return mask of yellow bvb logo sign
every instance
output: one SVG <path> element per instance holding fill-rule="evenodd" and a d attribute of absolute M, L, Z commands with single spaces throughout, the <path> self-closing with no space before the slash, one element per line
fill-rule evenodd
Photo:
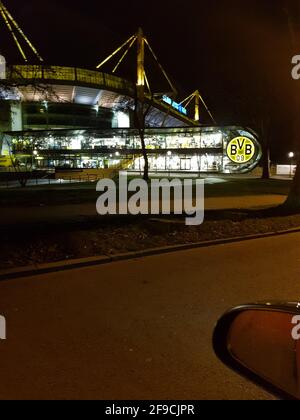
<path fill-rule="evenodd" d="M 254 142 L 250 139 L 246 137 L 237 137 L 230 141 L 227 147 L 227 154 L 231 161 L 235 163 L 241 164 L 249 162 L 254 156 L 256 151 L 256 148 Z"/>

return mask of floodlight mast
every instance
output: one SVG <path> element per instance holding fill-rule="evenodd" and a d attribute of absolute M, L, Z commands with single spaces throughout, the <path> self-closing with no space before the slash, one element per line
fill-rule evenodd
<path fill-rule="evenodd" d="M 21 28 L 8 10 L 4 5 L 2 1 L 0 1 L 0 13 L 9 31 L 12 36 L 21 55 L 25 62 L 29 62 L 27 56 L 17 36 L 17 32 L 29 47 L 40 62 L 44 61 L 43 59 L 29 39 L 25 34 Z"/>

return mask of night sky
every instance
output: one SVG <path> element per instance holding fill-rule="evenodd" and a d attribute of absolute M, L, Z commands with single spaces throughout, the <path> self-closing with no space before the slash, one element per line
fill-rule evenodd
<path fill-rule="evenodd" d="M 285 154 L 295 143 L 294 127 L 296 119 L 295 95 L 298 89 L 300 95 L 300 83 L 291 79 L 291 57 L 300 52 L 291 41 L 287 15 L 284 10 L 284 0 L 244 0 L 204 1 L 154 0 L 150 2 L 133 0 L 121 1 L 90 1 L 53 0 L 47 3 L 35 0 L 3 0 L 48 64 L 75 65 L 93 68 L 114 49 L 141 26 L 165 68 L 179 90 L 180 99 L 199 88 L 219 124 L 244 124 L 255 127 L 263 114 L 265 121 L 270 120 L 273 158 Z M 0 50 L 11 63 L 21 62 L 15 47 L 1 21 Z M 154 90 L 167 89 L 155 72 L 153 62 L 148 62 Z M 119 75 L 134 78 L 134 55 L 130 63 L 120 69 Z M 292 18 L 297 25 L 297 0 L 291 2 Z M 108 65 L 103 71 L 111 71 L 112 67 Z M 202 122 L 208 122 L 204 115 Z"/>

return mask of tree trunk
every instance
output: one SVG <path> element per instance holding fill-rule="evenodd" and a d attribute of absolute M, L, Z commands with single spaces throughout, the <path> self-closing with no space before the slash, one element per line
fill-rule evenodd
<path fill-rule="evenodd" d="M 299 156 L 297 163 L 297 168 L 296 172 L 289 195 L 284 205 L 294 210 L 300 211 L 300 158 Z"/>
<path fill-rule="evenodd" d="M 25 188 L 27 184 L 27 179 L 22 178 L 18 180 L 20 181 L 19 182 L 21 186 L 21 188 Z"/>
<path fill-rule="evenodd" d="M 260 136 L 262 140 L 262 149 L 263 155 L 262 160 L 263 168 L 262 179 L 266 180 L 270 179 L 270 150 L 271 146 L 269 129 L 270 123 L 269 117 L 265 117 L 265 118 L 262 117 L 260 121 L 259 128 Z"/>
<path fill-rule="evenodd" d="M 295 4 L 292 0 L 286 0 L 285 9 L 288 19 L 288 26 L 290 35 L 291 45 L 291 51 L 296 51 L 299 47 L 298 27 L 299 11 L 300 11 L 299 6 Z M 297 167 L 295 176 L 293 180 L 290 192 L 284 206 L 291 210 L 299 212 L 300 210 L 300 153 L 297 159 Z M 299 101 L 299 90 L 295 87 L 299 85 L 295 85 L 294 98 L 294 140 L 296 140 L 295 145 L 299 152 L 298 145 L 299 121 L 298 117 Z"/>
<path fill-rule="evenodd" d="M 140 135 L 142 147 L 142 151 L 144 160 L 144 170 L 143 179 L 148 182 L 149 180 L 149 162 L 146 148 L 144 132 L 144 128 L 143 130 L 140 130 Z"/>
<path fill-rule="evenodd" d="M 262 157 L 263 168 L 262 179 L 268 180 L 269 178 L 270 180 L 270 148 L 268 142 L 266 141 L 263 147 L 263 159 Z"/>
<path fill-rule="evenodd" d="M 149 111 L 150 107 L 149 106 L 145 114 L 144 109 L 144 102 L 138 100 L 138 94 L 136 94 L 135 109 L 136 122 L 138 129 L 141 142 L 142 152 L 143 157 L 144 161 L 144 170 L 143 179 L 148 182 L 149 180 L 149 162 L 145 141 L 145 122 L 146 116 Z"/>

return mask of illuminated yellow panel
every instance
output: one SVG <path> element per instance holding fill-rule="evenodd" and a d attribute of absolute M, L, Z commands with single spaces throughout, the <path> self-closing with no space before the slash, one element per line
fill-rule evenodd
<path fill-rule="evenodd" d="M 74 81 L 75 79 L 75 70 L 74 68 L 64 67 L 54 66 L 50 66 L 52 67 L 45 67 L 44 70 L 44 78 L 50 80 L 59 80 Z"/>
<path fill-rule="evenodd" d="M 30 65 L 22 66 L 14 65 L 12 69 L 12 77 L 16 78 L 29 79 L 42 79 L 42 66 L 36 65 Z"/>
<path fill-rule="evenodd" d="M 12 156 L 7 155 L 4 155 L 0 156 L 0 167 L 9 167 L 13 166 L 14 157 Z"/>

